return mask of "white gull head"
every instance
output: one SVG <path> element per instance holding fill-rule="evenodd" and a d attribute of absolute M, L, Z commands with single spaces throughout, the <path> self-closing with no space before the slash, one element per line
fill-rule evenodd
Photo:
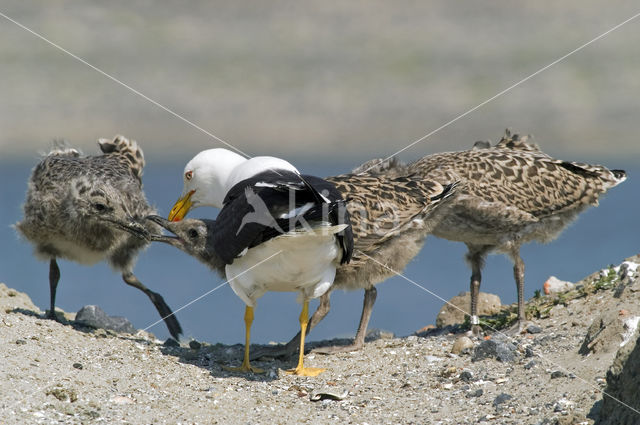
<path fill-rule="evenodd" d="M 224 199 L 228 191 L 237 183 L 264 171 L 271 170 L 282 170 L 294 172 L 299 175 L 298 170 L 291 164 L 283 159 L 266 156 L 261 156 L 247 159 L 238 154 L 223 148 L 216 148 L 203 151 L 199 153 L 190 160 L 185 167 L 183 175 L 183 197 L 192 192 L 191 201 L 192 207 L 207 206 L 222 208 Z"/>

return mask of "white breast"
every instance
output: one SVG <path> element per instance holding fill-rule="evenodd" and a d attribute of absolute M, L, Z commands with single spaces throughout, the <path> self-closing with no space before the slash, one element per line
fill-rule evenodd
<path fill-rule="evenodd" d="M 55 238 L 50 241 L 50 243 L 58 254 L 57 256 L 63 258 L 75 261 L 81 264 L 88 265 L 93 265 L 105 259 L 106 257 L 106 252 L 102 251 L 96 251 L 80 245 L 78 243 L 61 238 Z M 40 257 L 45 260 L 49 260 L 51 256 L 50 253 L 40 255 Z"/>
<path fill-rule="evenodd" d="M 335 239 L 333 232 L 324 233 L 303 232 L 286 234 L 270 240 L 256 247 L 249 249 L 245 255 L 237 259 L 230 265 L 226 265 L 226 275 L 234 292 L 249 306 L 254 306 L 257 299 L 267 291 L 285 291 L 300 292 L 302 299 L 311 299 L 323 295 L 332 285 L 342 252 Z"/>

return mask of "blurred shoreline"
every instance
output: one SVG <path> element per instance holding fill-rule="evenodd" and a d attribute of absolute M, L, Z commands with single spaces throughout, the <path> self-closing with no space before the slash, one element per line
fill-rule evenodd
<path fill-rule="evenodd" d="M 308 157 L 325 161 L 337 158 L 367 159 L 388 156 L 439 127 L 633 15 L 638 5 L 632 1 L 616 1 L 605 8 L 595 0 L 573 0 L 556 4 L 516 3 L 503 0 L 479 4 L 438 1 L 424 2 L 326 2 L 302 5 L 292 0 L 283 0 L 270 4 L 195 0 L 188 5 L 114 2 L 88 3 L 76 0 L 60 0 L 44 7 L 32 0 L 8 3 L 2 12 L 250 155 L 269 154 L 291 158 Z M 636 143 L 640 58 L 632 53 L 640 42 L 637 22 L 631 22 L 407 150 L 400 158 L 407 160 L 436 152 L 466 149 L 477 140 L 498 140 L 506 126 L 533 135 L 545 151 L 559 158 L 607 161 L 613 157 L 640 159 L 640 144 Z M 65 138 L 89 154 L 95 150 L 95 139 L 121 133 L 142 142 L 148 156 L 185 155 L 222 144 L 6 20 L 0 27 L 0 91 L 0 159 L 30 157 L 54 138 Z"/>

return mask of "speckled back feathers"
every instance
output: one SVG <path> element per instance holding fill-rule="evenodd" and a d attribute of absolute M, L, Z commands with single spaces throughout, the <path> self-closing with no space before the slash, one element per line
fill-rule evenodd
<path fill-rule="evenodd" d="M 603 166 L 564 161 L 553 158 L 541 151 L 538 146 L 530 142 L 530 137 L 521 137 L 508 131 L 494 147 L 481 146 L 465 151 L 440 153 L 427 156 L 409 165 L 409 169 L 428 178 L 444 182 L 460 181 L 450 215 L 434 233 L 448 239 L 469 241 L 475 238 L 475 243 L 491 245 L 500 232 L 509 233 L 521 232 L 529 224 L 552 218 L 546 231 L 540 227 L 530 233 L 531 238 L 546 241 L 551 239 L 580 212 L 590 205 L 597 205 L 599 197 L 610 188 L 626 179 L 625 171 L 608 169 Z M 481 232 L 489 234 L 483 242 Z M 450 228 L 444 228 L 445 222 Z"/>

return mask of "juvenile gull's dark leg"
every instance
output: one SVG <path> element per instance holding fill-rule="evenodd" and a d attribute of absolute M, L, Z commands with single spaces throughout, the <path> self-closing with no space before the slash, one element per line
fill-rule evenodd
<path fill-rule="evenodd" d="M 144 286 L 132 272 L 126 272 L 122 274 L 124 282 L 144 292 L 149 298 L 156 308 L 161 317 L 164 321 L 172 337 L 178 341 L 183 331 L 177 319 L 171 309 L 166 303 L 161 295 L 151 290 Z"/>
<path fill-rule="evenodd" d="M 486 253 L 486 249 L 478 248 L 467 244 L 469 251 L 467 255 L 467 259 L 470 264 L 472 271 L 470 282 L 470 293 L 471 303 L 470 320 L 472 327 L 472 331 L 474 335 L 479 335 L 481 331 L 479 324 L 478 309 L 478 305 L 479 291 L 481 283 L 481 271 L 483 266 Z"/>
<path fill-rule="evenodd" d="M 526 320 L 524 298 L 524 283 L 525 265 L 520 255 L 519 246 L 518 246 L 513 249 L 511 254 L 514 264 L 514 277 L 517 287 L 518 309 L 518 331 L 521 331 L 526 325 Z"/>
<path fill-rule="evenodd" d="M 60 271 L 55 258 L 50 259 L 49 281 L 50 287 L 50 309 L 46 316 L 49 318 L 57 321 L 58 319 L 55 313 L 55 302 L 57 287 L 60 277 Z"/>
<path fill-rule="evenodd" d="M 363 307 L 357 333 L 352 344 L 345 346 L 322 347 L 312 350 L 314 352 L 324 354 L 333 354 L 342 352 L 346 352 L 358 350 L 364 347 L 366 332 L 373 308 L 377 295 L 377 291 L 375 287 L 370 287 L 365 290 L 364 296 Z"/>

